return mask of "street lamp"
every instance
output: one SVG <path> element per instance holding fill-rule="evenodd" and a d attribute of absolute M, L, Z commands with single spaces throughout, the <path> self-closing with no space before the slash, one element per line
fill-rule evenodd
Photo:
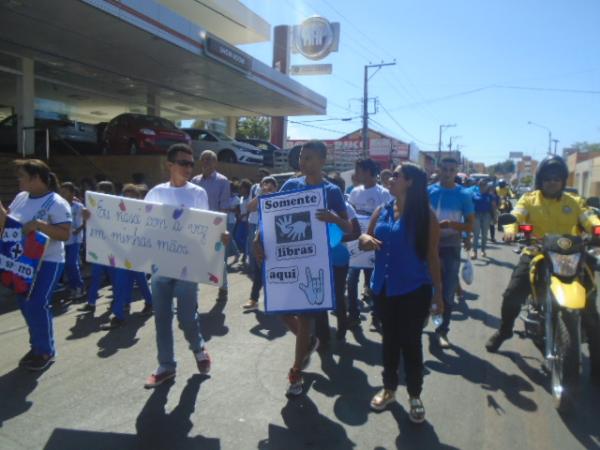
<path fill-rule="evenodd" d="M 438 151 L 438 159 L 437 163 L 438 167 L 439 167 L 441 160 L 441 156 L 442 136 L 443 130 L 447 128 L 455 127 L 458 125 L 454 124 L 443 124 L 439 126 L 439 130 Z"/>
<path fill-rule="evenodd" d="M 552 147 L 552 134 L 551 130 L 547 127 L 543 125 L 530 121 L 528 121 L 528 125 L 530 125 L 538 127 L 544 129 L 548 132 L 548 155 L 552 154 L 551 145 Z"/>

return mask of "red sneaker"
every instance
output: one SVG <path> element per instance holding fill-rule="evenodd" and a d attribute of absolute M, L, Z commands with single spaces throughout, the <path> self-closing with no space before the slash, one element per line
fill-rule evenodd
<path fill-rule="evenodd" d="M 156 387 L 160 385 L 166 381 L 175 377 L 176 373 L 175 371 L 166 371 L 159 374 L 153 374 L 149 376 L 144 385 L 145 389 L 151 389 Z"/>
<path fill-rule="evenodd" d="M 203 349 L 195 355 L 197 365 L 199 373 L 205 375 L 210 372 L 211 364 L 211 360 L 210 356 L 207 351 Z"/>

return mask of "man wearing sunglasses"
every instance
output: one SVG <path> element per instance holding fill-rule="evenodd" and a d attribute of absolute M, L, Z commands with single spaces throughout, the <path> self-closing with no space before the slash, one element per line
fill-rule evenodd
<path fill-rule="evenodd" d="M 177 316 L 180 327 L 194 355 L 198 370 L 202 375 L 210 372 L 211 360 L 201 333 L 197 299 L 198 287 L 197 283 L 160 276 L 152 276 L 152 291 L 155 320 L 159 368 L 146 380 L 145 388 L 153 388 L 174 377 L 176 372 L 176 363 L 174 355 L 174 343 L 172 326 L 173 316 L 173 298 L 177 297 Z M 169 181 L 158 185 L 151 189 L 145 197 L 146 201 L 183 207 L 209 210 L 209 203 L 206 191 L 201 187 L 189 182 L 192 174 L 194 164 L 193 151 L 188 144 L 174 144 L 167 151 L 167 165 L 170 177 Z M 229 237 L 226 231 L 221 240 L 226 247 Z"/>
<path fill-rule="evenodd" d="M 535 190 L 522 196 L 511 213 L 517 217 L 517 223 L 504 227 L 504 241 L 514 241 L 520 223 L 532 224 L 534 236 L 542 237 L 547 234 L 580 234 L 580 226 L 588 232 L 592 232 L 592 227 L 600 225 L 600 221 L 592 210 L 588 208 L 582 198 L 564 191 L 568 175 L 568 169 L 563 159 L 558 156 L 549 156 L 538 165 L 535 181 Z M 525 251 L 513 271 L 509 284 L 503 295 L 501 314 L 502 320 L 499 330 L 489 340 L 486 345 L 487 351 L 496 352 L 504 341 L 511 337 L 514 323 L 519 314 L 521 308 L 531 291 L 529 275 L 529 268 L 532 257 Z M 589 343 L 592 377 L 596 382 L 600 382 L 600 320 L 594 301 L 589 301 L 581 318 Z"/>

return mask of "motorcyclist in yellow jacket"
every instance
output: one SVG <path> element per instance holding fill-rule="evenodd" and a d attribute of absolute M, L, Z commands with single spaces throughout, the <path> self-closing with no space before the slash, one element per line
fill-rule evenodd
<path fill-rule="evenodd" d="M 500 179 L 496 188 L 496 193 L 499 198 L 510 198 L 514 197 L 514 195 L 512 191 L 504 179 Z"/>
<path fill-rule="evenodd" d="M 580 235 L 580 226 L 590 233 L 593 226 L 600 225 L 600 221 L 592 209 L 587 207 L 583 199 L 577 196 L 564 192 L 568 173 L 567 167 L 563 159 L 557 156 L 551 156 L 541 162 L 536 173 L 535 186 L 536 190 L 523 195 L 511 213 L 517 217 L 518 222 L 505 227 L 504 240 L 513 241 L 518 230 L 519 223 L 533 224 L 533 236 L 542 237 L 548 233 Z M 487 351 L 496 352 L 502 343 L 511 337 L 515 319 L 531 290 L 529 275 L 529 268 L 532 256 L 524 252 L 514 269 L 508 286 L 504 293 L 501 312 L 502 320 L 500 328 L 489 340 L 486 345 Z M 595 301 L 588 301 L 582 316 L 582 324 L 588 337 L 592 374 L 594 382 L 600 382 L 600 320 L 596 307 Z"/>

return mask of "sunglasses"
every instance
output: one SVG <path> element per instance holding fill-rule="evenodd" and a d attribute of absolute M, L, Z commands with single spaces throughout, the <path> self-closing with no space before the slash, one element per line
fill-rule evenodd
<path fill-rule="evenodd" d="M 401 177 L 402 175 L 402 173 L 398 171 L 399 172 L 393 172 L 391 176 L 393 179 L 397 179 Z"/>
<path fill-rule="evenodd" d="M 194 166 L 194 161 L 184 160 L 177 160 L 173 162 L 181 167 L 188 168 L 193 168 Z"/>

